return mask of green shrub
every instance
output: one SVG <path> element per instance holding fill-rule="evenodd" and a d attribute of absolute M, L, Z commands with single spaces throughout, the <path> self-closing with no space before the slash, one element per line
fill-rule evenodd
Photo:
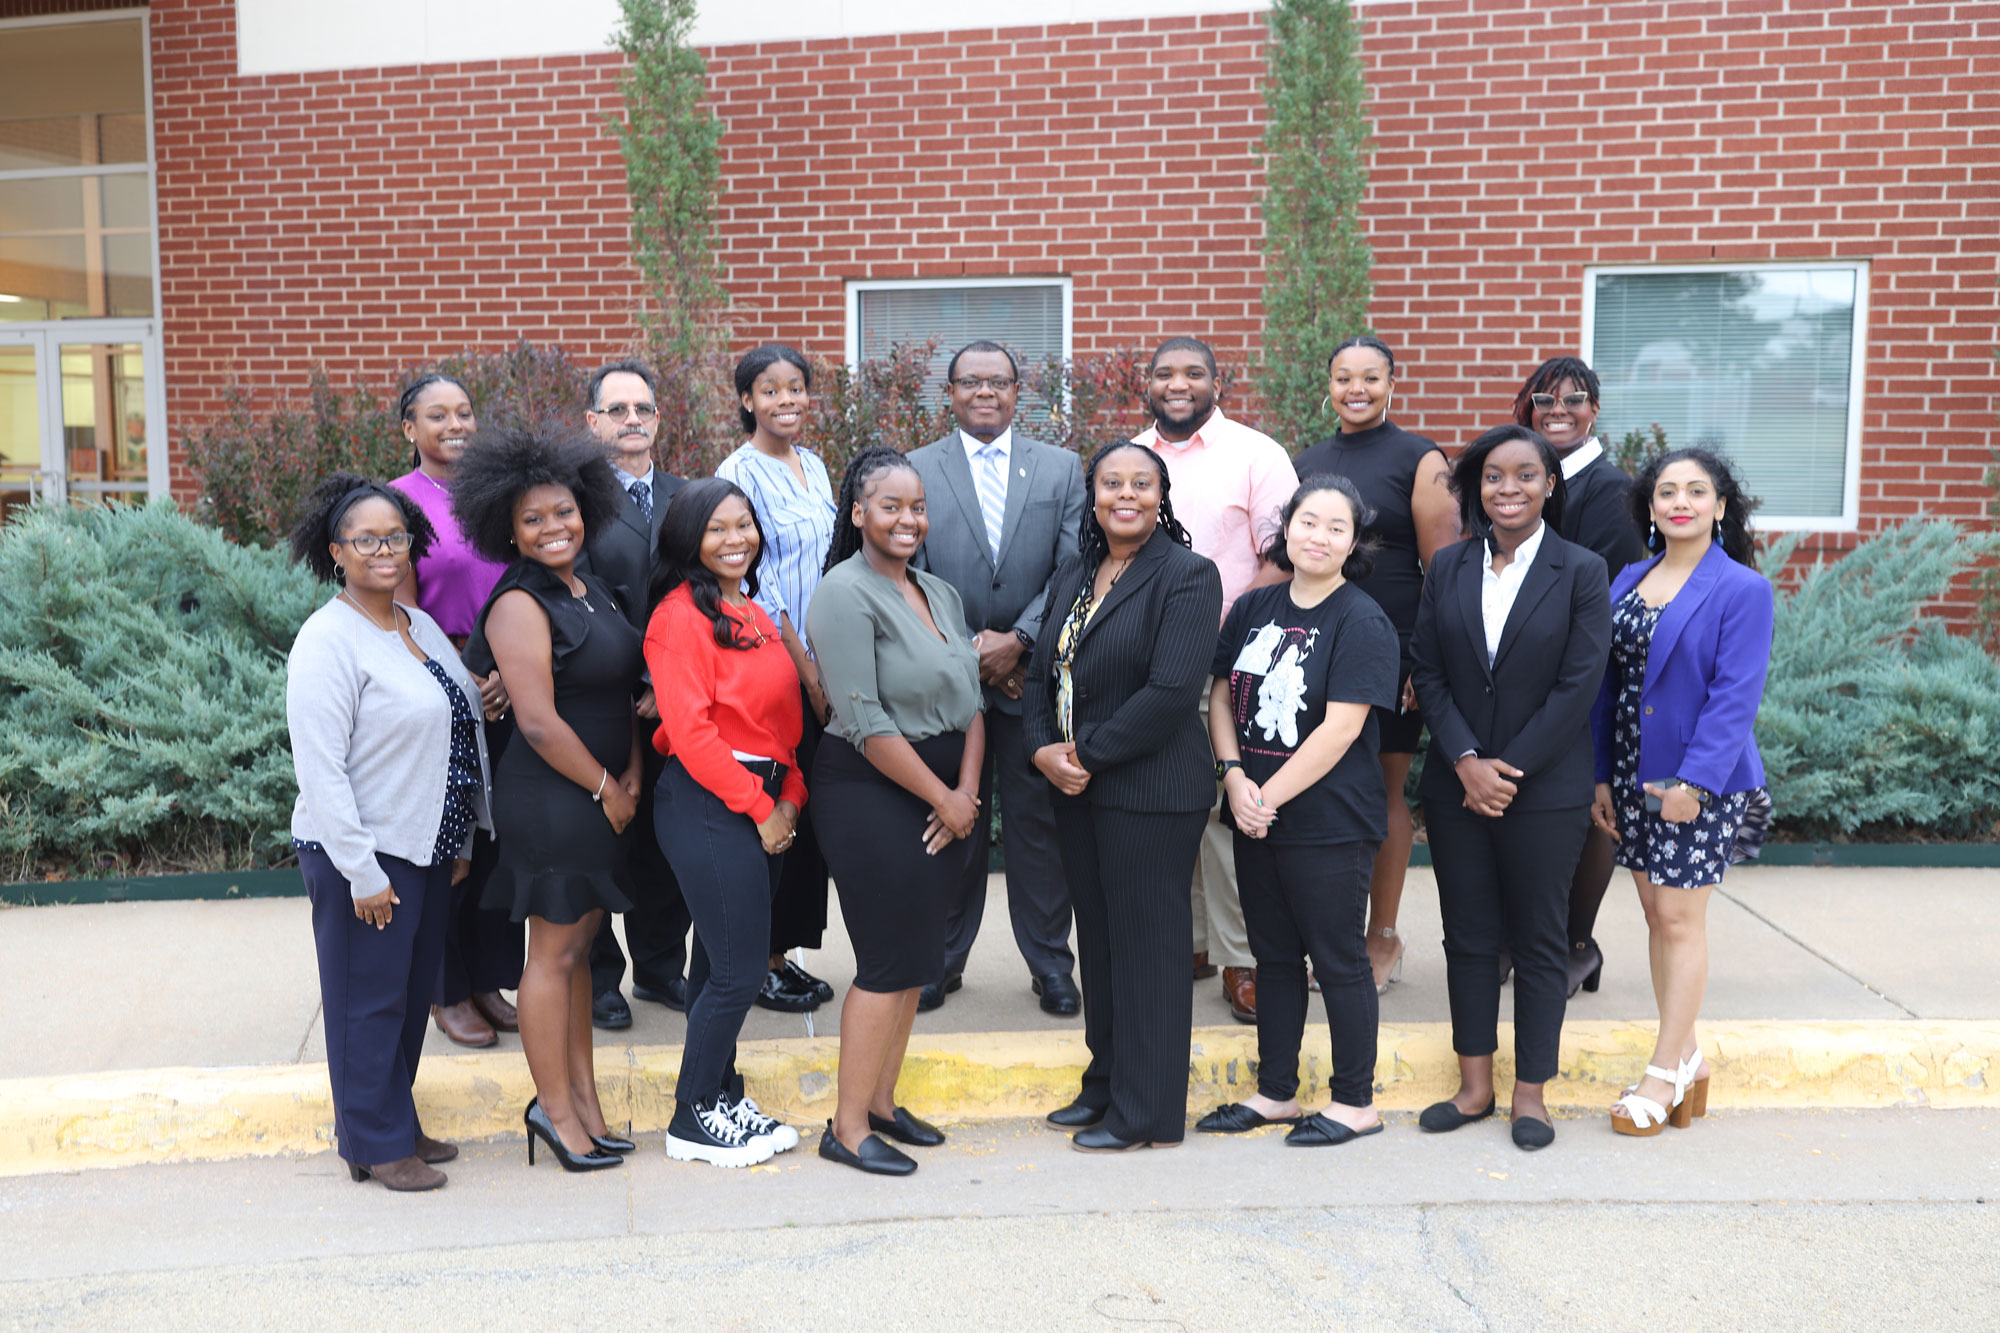
<path fill-rule="evenodd" d="M 297 628 L 326 594 L 278 551 L 236 546 L 161 500 L 145 507 L 27 507 L 0 532 L 0 879 L 262 866 L 285 856 L 295 787 L 285 716 L 285 656 Z"/>
<path fill-rule="evenodd" d="M 1973 639 L 1952 635 L 1923 609 L 1941 597 L 1956 575 L 2000 548 L 1993 535 L 1969 536 L 1944 520 L 1912 519 L 1873 537 L 1839 560 L 1815 564 L 1778 600 L 1771 671 L 1756 728 L 1780 829 L 1793 836 L 1818 839 L 1837 836 L 1982 838 L 2000 830 L 2000 667 Z M 1763 560 L 1768 571 L 1783 569 L 1797 539 L 1774 542 Z"/>

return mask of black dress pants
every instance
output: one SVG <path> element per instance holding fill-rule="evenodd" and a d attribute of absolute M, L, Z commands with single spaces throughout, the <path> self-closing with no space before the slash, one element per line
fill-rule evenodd
<path fill-rule="evenodd" d="M 808 799 L 794 828 L 794 841 L 784 855 L 777 892 L 772 904 L 769 953 L 779 954 L 795 948 L 820 949 L 828 919 L 829 871 L 815 827 L 813 802 Z M 796 753 L 796 768 L 810 780 L 823 731 L 802 689 L 803 732 Z"/>
<path fill-rule="evenodd" d="M 1351 1107 L 1372 1105 L 1380 1005 L 1366 951 L 1366 926 L 1373 861 L 1379 844 L 1367 841 L 1315 846 L 1278 843 L 1234 835 L 1235 864 L 1248 937 L 1257 968 L 1258 1090 L 1263 1096 L 1282 1103 L 1297 1095 L 1299 1060 L 1309 1003 L 1308 979 L 1303 959 L 1309 957 L 1320 983 L 1331 1037 L 1332 1071 L 1328 1081 L 1333 1101 Z"/>
<path fill-rule="evenodd" d="M 1185 1137 L 1192 1003 L 1186 963 L 1192 952 L 1192 910 L 1188 891 L 1208 812 L 1143 813 L 1058 799 L 1055 816 L 1063 863 L 1074 904 L 1086 1042 L 1091 1055 L 1077 1100 L 1106 1110 L 1105 1129 L 1125 1141 L 1179 1142 Z"/>
<path fill-rule="evenodd" d="M 1006 868 L 1007 901 L 1015 942 L 1031 976 L 1071 975 L 1076 963 L 1069 946 L 1071 902 L 1057 843 L 1051 785 L 1034 766 L 1025 742 L 1020 716 L 990 708 L 985 712 L 987 747 L 980 791 L 982 818 L 991 814 L 995 786 L 999 789 Z M 962 973 L 982 923 L 988 883 L 987 840 L 975 836 L 975 848 L 946 916 L 945 976 Z"/>
<path fill-rule="evenodd" d="M 654 822 L 657 786 L 667 760 L 652 747 L 650 733 L 642 738 L 642 781 L 640 794 L 626 840 L 631 850 L 632 909 L 624 914 L 626 942 L 631 951 L 633 984 L 662 992 L 669 981 L 680 978 L 687 958 L 687 936 L 692 922 L 672 866 L 661 849 Z M 593 996 L 620 990 L 627 963 L 615 932 L 611 912 L 605 912 L 589 956 Z"/>
<path fill-rule="evenodd" d="M 1442 914 L 1454 1051 L 1464 1057 L 1490 1056 L 1498 1049 L 1499 955 L 1505 948 L 1513 960 L 1516 1080 L 1541 1084 L 1555 1075 L 1567 995 L 1568 899 L 1574 871 L 1589 825 L 1587 808 L 1510 812 L 1497 819 L 1474 814 L 1456 803 L 1425 801 L 1424 810 Z"/>

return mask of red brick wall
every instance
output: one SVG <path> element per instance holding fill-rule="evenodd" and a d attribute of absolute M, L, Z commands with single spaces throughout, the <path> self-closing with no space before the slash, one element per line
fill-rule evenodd
<path fill-rule="evenodd" d="M 1405 362 L 1398 419 L 1451 443 L 1500 418 L 1527 368 L 1580 342 L 1583 267 L 1593 263 L 1866 258 L 1872 261 L 1862 485 L 1863 528 L 1919 508 L 1976 518 L 1996 392 L 1993 309 L 2000 272 L 2000 11 L 1990 4 L 1720 3 L 1550 5 L 1523 0 L 1414 0 L 1363 8 L 1377 145 L 1368 213 L 1377 259 L 1373 321 Z M 1200 330 L 1241 367 L 1259 333 L 1262 19 L 1259 14 L 727 47 L 709 52 L 714 97 L 727 123 L 722 247 L 743 339 L 783 338 L 837 356 L 848 278 L 1069 274 L 1075 281 L 1075 342 L 1086 351 Z M 169 402 L 177 433 L 212 414 L 225 382 L 293 393 L 316 361 L 342 376 L 376 379 L 425 354 L 522 338 L 563 343 L 585 360 L 619 350 L 632 336 L 621 161 L 599 123 L 617 104 L 613 58 L 568 58 L 247 78 L 235 75 L 231 0 L 178 0 L 152 10 Z"/>

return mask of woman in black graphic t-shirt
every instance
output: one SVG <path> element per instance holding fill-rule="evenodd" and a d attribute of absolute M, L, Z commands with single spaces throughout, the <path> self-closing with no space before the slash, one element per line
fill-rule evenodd
<path fill-rule="evenodd" d="M 1351 481 L 1325 473 L 1304 482 L 1287 505 L 1264 556 L 1294 575 L 1289 582 L 1253 590 L 1237 600 L 1222 628 L 1212 670 L 1211 737 L 1232 820 L 1239 891 L 1258 972 L 1259 1088 L 1255 1095 L 1212 1112 L 1196 1125 L 1201 1132 L 1236 1133 L 1274 1122 L 1293 1123 L 1286 1143 L 1303 1146 L 1337 1145 L 1382 1128 L 1371 1102 L 1379 1008 L 1365 934 L 1372 863 L 1385 831 L 1386 796 L 1380 764 L 1377 710 L 1393 704 L 1399 684 L 1399 638 L 1378 603 L 1347 580 L 1366 574 L 1372 553 L 1364 534 L 1369 513 Z M 1321 984 L 1332 1035 L 1331 1105 L 1305 1117 L 1297 1101 L 1298 1063 L 1309 999 L 1304 961 L 1309 955 Z"/>

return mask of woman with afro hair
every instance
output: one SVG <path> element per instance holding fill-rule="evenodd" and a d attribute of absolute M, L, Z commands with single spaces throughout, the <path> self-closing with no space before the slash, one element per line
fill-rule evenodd
<path fill-rule="evenodd" d="M 607 1132 L 594 1081 L 589 950 L 604 912 L 628 910 L 625 832 L 635 812 L 641 769 L 633 701 L 643 666 L 640 635 L 605 583 L 576 567 L 589 532 L 612 521 L 626 500 L 599 445 L 592 439 L 518 428 L 481 431 L 464 451 L 454 479 L 451 507 L 461 529 L 481 555 L 510 562 L 477 620 L 476 631 L 500 673 L 519 727 L 494 773 L 494 815 L 500 830 L 498 858 L 481 903 L 528 924 L 528 955 L 517 997 L 522 1044 L 538 1094 L 524 1112 L 531 1164 L 538 1136 L 568 1171 L 617 1166 L 634 1145 Z"/>

